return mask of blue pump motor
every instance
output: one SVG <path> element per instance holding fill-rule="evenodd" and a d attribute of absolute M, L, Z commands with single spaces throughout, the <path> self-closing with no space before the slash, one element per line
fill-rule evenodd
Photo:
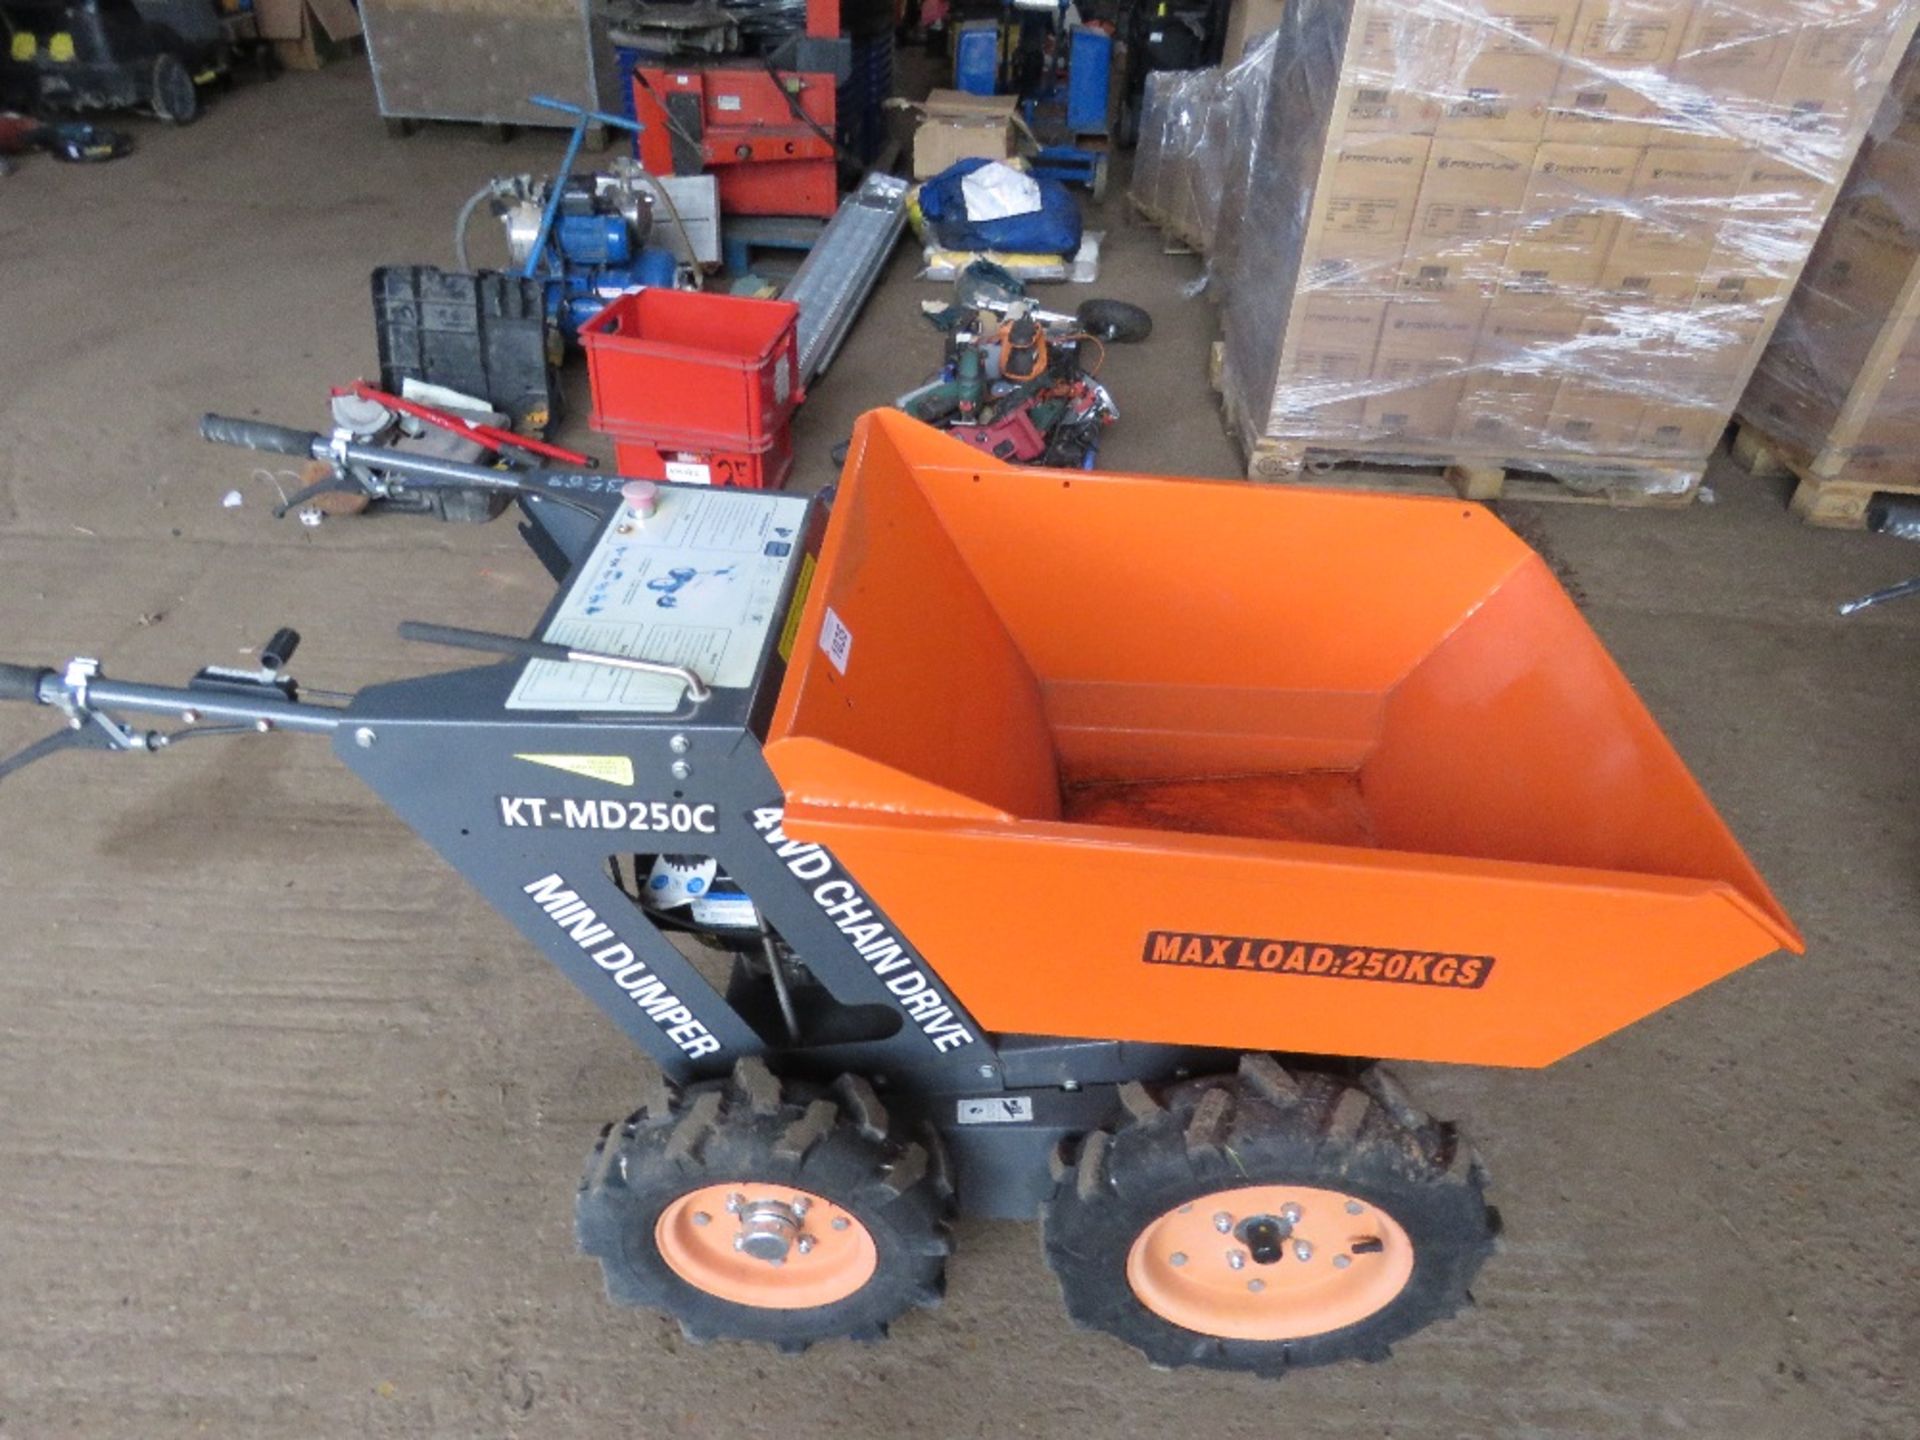
<path fill-rule="evenodd" d="M 677 279 L 677 261 L 672 251 L 659 247 L 643 247 L 632 265 L 596 266 L 569 264 L 563 274 L 546 281 L 547 308 L 569 340 L 576 338 L 580 326 L 595 317 L 612 299 L 631 290 L 651 286 L 671 287 Z"/>
<path fill-rule="evenodd" d="M 633 257 L 631 231 L 625 219 L 618 214 L 562 215 L 555 220 L 554 242 L 568 266 L 625 266 Z"/>

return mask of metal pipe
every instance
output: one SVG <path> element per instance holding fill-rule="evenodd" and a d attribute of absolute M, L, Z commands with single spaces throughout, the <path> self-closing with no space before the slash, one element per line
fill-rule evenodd
<path fill-rule="evenodd" d="M 93 711 L 126 710 L 147 713 L 180 715 L 191 711 L 202 721 L 230 720 L 255 724 L 265 720 L 271 728 L 312 733 L 330 733 L 346 723 L 345 709 L 283 700 L 262 699 L 254 700 L 217 690 L 160 686 L 95 677 L 86 684 L 86 706 Z M 48 687 L 42 684 L 43 697 Z"/>

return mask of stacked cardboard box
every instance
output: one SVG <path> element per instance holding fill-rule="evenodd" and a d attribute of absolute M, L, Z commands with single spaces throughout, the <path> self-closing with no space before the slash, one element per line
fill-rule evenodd
<path fill-rule="evenodd" d="M 1920 51 L 1903 62 L 1885 109 L 1863 149 L 1738 408 L 1743 425 L 1756 427 L 1805 477 L 1877 488 L 1920 484 L 1920 253 Z M 1864 496 L 1831 494 L 1823 508 L 1818 484 L 1795 504 L 1814 519 L 1854 520 Z"/>
<path fill-rule="evenodd" d="M 1234 263 L 1223 277 L 1229 399 L 1256 459 L 1287 461 L 1311 448 L 1522 464 L 1656 490 L 1690 487 L 1725 425 L 1917 17 L 1913 0 L 1294 0 L 1279 31 Z"/>

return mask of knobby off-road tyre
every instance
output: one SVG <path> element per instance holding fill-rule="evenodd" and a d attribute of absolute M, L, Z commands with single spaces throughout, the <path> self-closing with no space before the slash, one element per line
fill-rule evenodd
<path fill-rule="evenodd" d="M 582 1250 L 600 1260 L 609 1297 L 618 1304 L 654 1309 L 677 1319 L 685 1336 L 696 1341 L 730 1338 L 769 1343 L 791 1352 L 828 1338 L 880 1339 L 893 1319 L 912 1307 L 933 1307 L 943 1295 L 952 1194 L 937 1136 L 903 1134 L 864 1080 L 847 1075 L 830 1087 L 779 1081 L 758 1059 L 747 1059 L 728 1078 L 676 1088 L 662 1081 L 640 1111 L 606 1129 L 590 1157 L 576 1201 L 576 1233 Z M 771 1207 L 790 1246 L 778 1264 L 732 1247 L 758 1208 Z"/>
<path fill-rule="evenodd" d="M 1499 1217 L 1484 1201 L 1485 1173 L 1463 1137 L 1414 1108 L 1396 1082 L 1376 1067 L 1355 1079 L 1283 1067 L 1268 1055 L 1245 1056 L 1237 1075 L 1191 1081 L 1158 1091 L 1125 1086 L 1126 1121 L 1086 1137 L 1057 1163 L 1058 1185 L 1042 1220 L 1045 1252 L 1076 1323 L 1117 1336 L 1163 1367 L 1201 1366 L 1279 1376 L 1291 1369 L 1351 1359 L 1384 1360 L 1391 1344 L 1469 1304 L 1469 1285 L 1496 1242 Z"/>

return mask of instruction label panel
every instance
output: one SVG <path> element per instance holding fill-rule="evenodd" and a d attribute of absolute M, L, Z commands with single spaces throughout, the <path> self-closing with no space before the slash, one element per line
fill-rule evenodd
<path fill-rule="evenodd" d="M 716 689 L 748 686 L 777 610 L 781 586 L 799 548 L 807 499 L 728 490 L 701 492 L 662 488 L 656 512 L 643 521 L 629 511 L 605 530 L 542 637 L 550 643 L 687 667 Z M 684 684 L 677 679 L 597 665 L 538 660 L 528 662 L 506 703 L 508 709 L 671 713 L 684 704 Z"/>

